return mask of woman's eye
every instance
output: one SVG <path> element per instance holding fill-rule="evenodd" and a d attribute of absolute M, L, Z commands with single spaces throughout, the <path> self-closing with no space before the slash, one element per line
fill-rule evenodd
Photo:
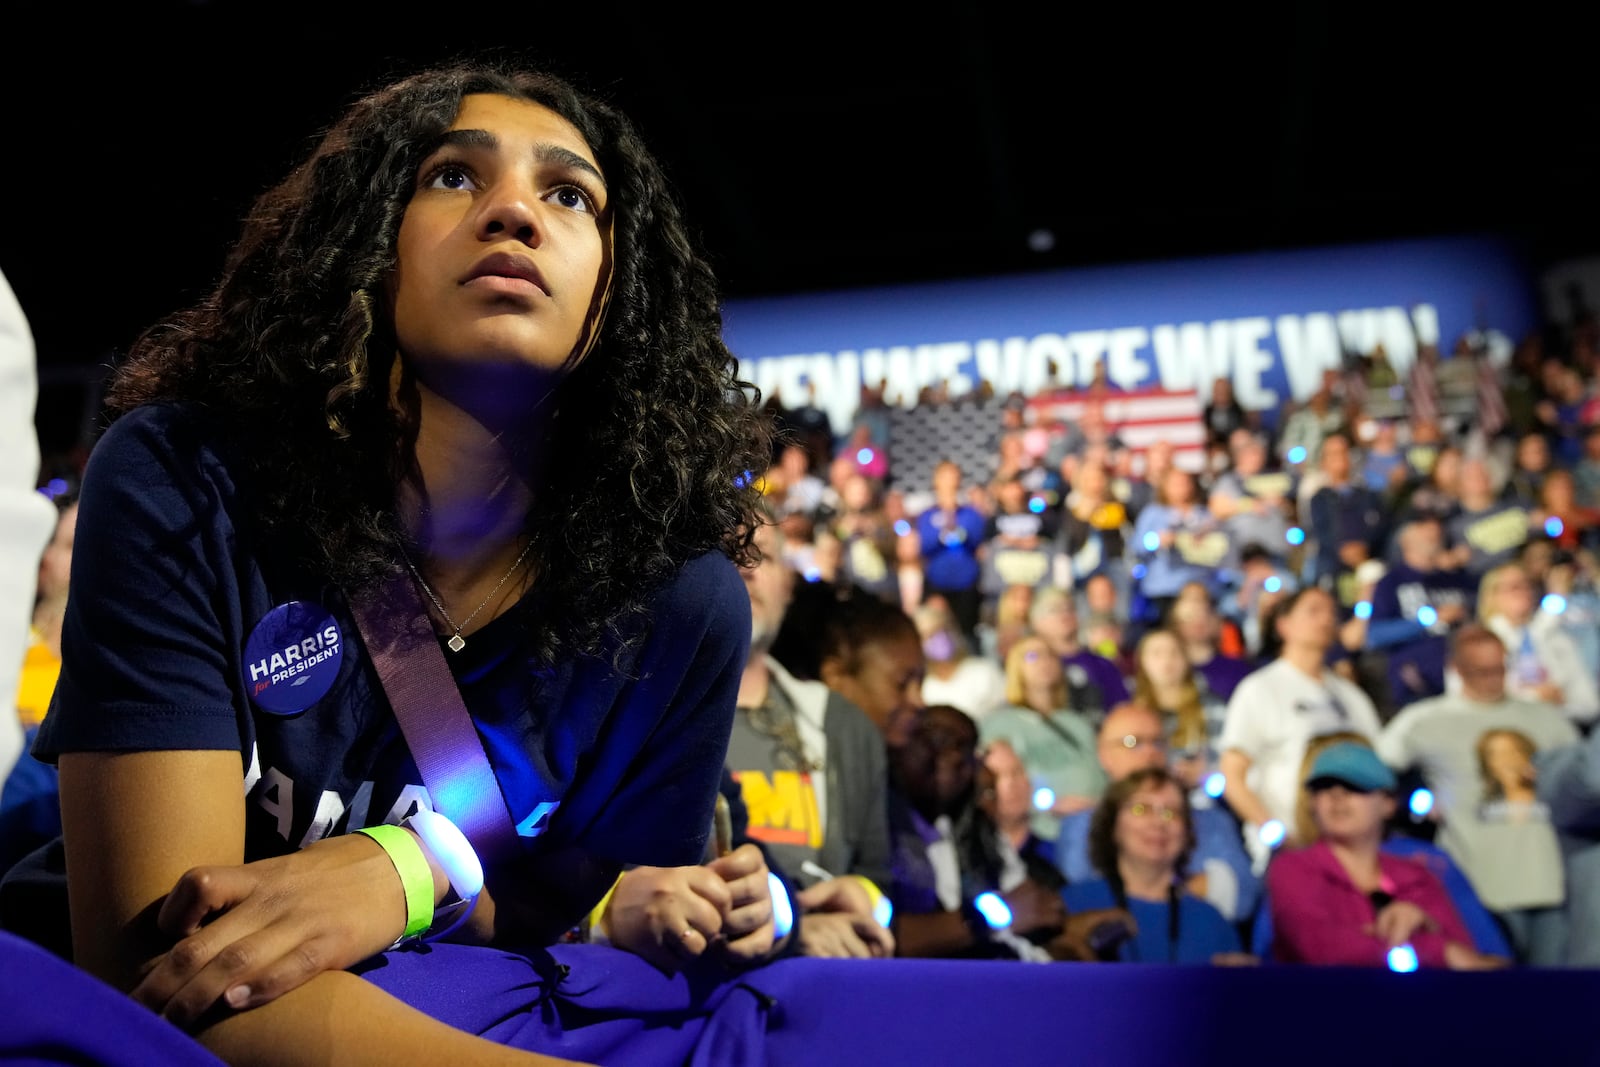
<path fill-rule="evenodd" d="M 425 187 L 430 188 L 453 190 L 471 189 L 475 187 L 471 175 L 465 168 L 455 165 L 444 165 L 435 170 L 426 183 Z"/>
<path fill-rule="evenodd" d="M 549 194 L 549 198 L 560 205 L 575 211 L 594 214 L 594 206 L 589 196 L 580 188 L 568 185 L 556 188 Z"/>

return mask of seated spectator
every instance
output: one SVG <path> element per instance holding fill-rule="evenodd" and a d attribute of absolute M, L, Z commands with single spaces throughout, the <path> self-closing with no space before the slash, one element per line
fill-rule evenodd
<path fill-rule="evenodd" d="M 975 640 L 981 602 L 979 550 L 984 541 L 986 521 L 981 512 L 961 499 L 962 468 L 953 461 L 944 460 L 933 471 L 934 504 L 919 514 L 916 524 L 923 564 L 923 599 L 938 594 L 946 599 L 969 640 Z"/>
<path fill-rule="evenodd" d="M 921 605 L 912 615 L 921 640 L 928 671 L 922 682 L 922 700 L 929 705 L 951 705 L 978 721 L 1007 703 L 1004 672 L 989 658 L 973 654 L 948 607 L 941 599 L 936 598 Z"/>
<path fill-rule="evenodd" d="M 855 586 L 891 602 L 899 602 L 899 584 L 894 566 L 896 537 L 893 526 L 883 509 L 875 483 L 861 474 L 852 474 L 844 484 L 840 511 L 833 519 L 830 530 L 839 547 L 838 583 L 842 586 Z"/>
<path fill-rule="evenodd" d="M 1477 970 L 1503 966 L 1505 961 L 1478 951 L 1443 885 L 1424 865 L 1382 853 L 1386 821 L 1394 814 L 1396 778 L 1369 747 L 1349 742 L 1328 746 L 1314 760 L 1306 783 L 1318 839 L 1309 846 L 1278 854 L 1267 870 L 1267 891 L 1273 929 L 1273 954 L 1280 962 L 1379 967 L 1387 965 L 1393 949 L 1409 945 L 1419 966 Z"/>
<path fill-rule="evenodd" d="M 1595 422 L 1586 427 L 1583 439 L 1583 456 L 1573 468 L 1576 494 L 1580 505 L 1587 508 L 1600 508 L 1600 422 Z"/>
<path fill-rule="evenodd" d="M 1481 626 L 1468 624 L 1453 636 L 1450 669 L 1459 682 L 1451 693 L 1410 705 L 1385 727 L 1377 742 L 1377 752 L 1395 771 L 1417 770 L 1434 798 L 1433 811 L 1440 824 L 1437 840 L 1467 875 L 1480 899 L 1506 923 L 1521 962 L 1543 965 L 1559 964 L 1564 932 L 1562 859 L 1547 808 L 1533 803 L 1532 761 L 1535 754 L 1578 741 L 1575 727 L 1552 705 L 1516 699 L 1506 691 L 1506 650 L 1494 633 Z"/>
<path fill-rule="evenodd" d="M 1121 672 L 1113 661 L 1084 647 L 1076 605 L 1071 595 L 1052 586 L 1034 593 L 1029 619 L 1033 633 L 1045 641 L 1052 653 L 1059 657 L 1066 672 L 1073 707 L 1086 713 L 1096 720 L 1109 708 L 1128 699 L 1128 690 Z"/>
<path fill-rule="evenodd" d="M 1534 431 L 1522 435 L 1517 441 L 1513 462 L 1513 467 L 1504 490 L 1507 499 L 1530 511 L 1539 509 L 1543 493 L 1543 482 L 1552 469 L 1549 441 L 1542 432 Z"/>
<path fill-rule="evenodd" d="M 921 638 L 912 620 L 896 606 L 869 596 L 853 596 L 833 604 L 822 619 L 818 650 L 819 678 L 828 688 L 865 712 L 891 750 L 903 744 L 924 706 L 921 689 L 926 669 Z"/>
<path fill-rule="evenodd" d="M 1159 629 L 1146 632 L 1136 648 L 1135 702 L 1160 713 L 1171 759 L 1171 768 L 1189 791 L 1196 791 L 1215 767 L 1217 755 L 1216 742 L 1222 727 L 1227 704 L 1210 691 L 1202 676 L 1189 665 L 1181 639 L 1171 630 Z"/>
<path fill-rule="evenodd" d="M 1240 655 L 1253 663 L 1271 657 L 1275 640 L 1269 632 L 1263 630 L 1262 623 L 1271 613 L 1274 605 L 1295 591 L 1301 585 L 1297 578 L 1278 562 L 1261 545 L 1247 545 L 1241 551 L 1237 587 L 1229 592 L 1222 602 L 1224 617 L 1238 628 L 1243 648 Z"/>
<path fill-rule="evenodd" d="M 767 652 L 785 620 L 793 591 L 794 573 L 784 565 L 783 538 L 777 526 L 761 526 L 755 535 L 761 562 L 743 571 L 751 609 L 751 648 L 741 679 L 726 760 L 749 814 L 748 835 L 763 845 L 777 867 L 797 884 L 807 884 L 815 878 L 805 873 L 810 863 L 836 875 L 858 874 L 881 886 L 888 883 L 889 844 L 884 802 L 887 789 L 887 763 L 883 736 L 862 708 L 820 682 L 797 679 Z M 866 642 L 862 661 L 876 671 L 890 654 Z M 920 665 L 920 646 L 907 620 L 913 652 Z M 883 720 L 909 730 L 879 705 Z M 895 610 L 869 596 L 859 600 Z"/>
<path fill-rule="evenodd" d="M 1211 386 L 1211 397 L 1202 414 L 1208 441 L 1214 444 L 1226 445 L 1236 431 L 1246 428 L 1248 421 L 1246 412 L 1235 396 L 1231 378 L 1224 375 L 1213 378 Z"/>
<path fill-rule="evenodd" d="M 1396 493 L 1407 477 L 1408 469 L 1406 457 L 1399 444 L 1398 426 L 1392 420 L 1378 420 L 1375 424 L 1372 440 L 1367 444 L 1362 461 L 1360 482 L 1368 489 L 1384 498 Z"/>
<path fill-rule="evenodd" d="M 980 751 L 977 797 L 978 806 L 993 830 L 994 842 L 992 864 L 1006 872 L 1021 870 L 1040 884 L 1057 889 L 1066 882 L 1056 864 L 1054 844 L 1033 835 L 1031 822 L 1034 809 L 1035 790 L 1025 765 L 1009 742 L 995 739 Z M 1008 874 L 997 879 L 1003 887 L 1015 876 Z M 1070 818 L 1077 818 L 1087 812 L 1079 812 Z"/>
<path fill-rule="evenodd" d="M 1204 681 L 1208 690 L 1224 703 L 1230 698 L 1240 681 L 1255 669 L 1256 664 L 1239 656 L 1245 647 L 1243 634 L 1237 624 L 1225 622 L 1218 614 L 1212 595 L 1202 584 L 1192 583 L 1183 588 L 1170 613 L 1169 628 L 1181 639 L 1186 659 Z M 1232 651 L 1223 651 L 1224 640 Z"/>
<path fill-rule="evenodd" d="M 1567 551 L 1575 551 L 1582 547 L 1593 548 L 1600 533 L 1600 508 L 1581 505 L 1576 498 L 1576 481 L 1572 472 L 1564 469 L 1556 469 L 1548 472 L 1542 483 L 1540 495 L 1536 502 L 1536 518 L 1542 516 L 1545 531 L 1558 547 Z"/>
<path fill-rule="evenodd" d="M 1388 695 L 1395 708 L 1443 692 L 1447 636 L 1452 629 L 1472 616 L 1477 584 L 1465 570 L 1449 565 L 1444 549 L 1442 525 L 1431 519 L 1415 519 L 1402 528 L 1398 536 L 1401 560 L 1386 571 L 1372 592 L 1364 648 L 1385 654 Z"/>
<path fill-rule="evenodd" d="M 1541 525 L 1531 510 L 1516 503 L 1504 500 L 1497 492 L 1488 462 L 1482 456 L 1464 459 L 1461 470 L 1459 495 L 1461 510 L 1449 521 L 1448 532 L 1450 542 L 1464 550 L 1463 566 L 1474 575 L 1481 576 L 1493 568 L 1513 560 L 1521 547 L 1528 539 L 1531 528 Z"/>
<path fill-rule="evenodd" d="M 1190 804 L 1195 839 L 1182 874 L 1189 892 L 1208 901 L 1230 921 L 1240 921 L 1253 913 L 1260 895 L 1260 880 L 1252 873 L 1250 860 L 1241 843 L 1237 822 L 1229 811 L 1215 804 L 1201 807 Z M 1165 767 L 1169 756 L 1159 715 L 1147 707 L 1129 702 L 1112 710 L 1101 727 L 1096 754 L 1110 782 L 1117 782 L 1140 770 Z M 1093 810 L 1085 810 L 1063 817 L 1055 851 L 1056 862 L 1069 883 L 1090 881 L 1097 877 L 1089 858 L 1088 842 Z"/>
<path fill-rule="evenodd" d="M 1567 895 L 1565 949 L 1561 962 L 1568 967 L 1600 968 L 1600 838 L 1594 830 L 1600 823 L 1600 730 L 1592 731 L 1581 743 L 1540 751 L 1535 762 L 1538 799 L 1547 805 L 1563 846 Z"/>
<path fill-rule="evenodd" d="M 1042 499 L 1036 509 L 1032 506 L 1028 490 L 1018 478 L 1012 478 L 999 482 L 996 492 L 996 510 L 988 520 L 981 555 L 983 575 L 979 584 L 986 600 L 992 601 L 1005 587 L 1012 585 L 1039 586 L 1051 578 L 1056 519 L 1043 507 Z"/>
<path fill-rule="evenodd" d="M 1043 963 L 1053 958 L 1047 945 L 1065 932 L 1068 914 L 1055 884 L 1043 884 L 1030 878 L 1027 870 L 1004 872 L 976 862 L 983 818 L 974 801 L 977 737 L 975 723 L 954 708 L 935 704 L 917 724 L 907 745 L 894 752 L 889 809 L 894 846 L 893 879 L 894 927 L 902 955 L 912 957 L 1011 958 Z M 986 891 L 999 893 L 1010 909 L 1012 921 L 1006 929 L 993 930 L 975 906 L 976 896 Z"/>
<path fill-rule="evenodd" d="M 1260 850 L 1260 827 L 1276 819 L 1292 832 L 1300 766 L 1307 742 L 1317 735 L 1347 728 L 1374 739 L 1381 728 L 1374 706 L 1362 690 L 1326 666 L 1337 636 L 1338 616 L 1330 593 L 1308 586 L 1281 600 L 1267 625 L 1282 643 L 1280 655 L 1240 683 L 1226 709 L 1218 762 L 1226 780 L 1224 797 L 1244 825 L 1246 848 Z"/>
<path fill-rule="evenodd" d="M 1141 511 L 1133 531 L 1134 599 L 1129 618 L 1136 626 L 1156 625 L 1184 585 L 1194 580 L 1211 586 L 1216 580 L 1217 569 L 1226 561 L 1231 545 L 1227 532 L 1201 501 L 1193 474 L 1176 466 L 1165 474 L 1155 500 Z"/>
<path fill-rule="evenodd" d="M 1043 786 L 1053 793 L 1053 805 L 1034 814 L 1034 833 L 1046 841 L 1056 840 L 1061 816 L 1093 806 L 1106 783 L 1095 754 L 1094 727 L 1086 716 L 1069 708 L 1066 677 L 1061 662 L 1040 637 L 1021 639 L 1011 651 L 1006 664 L 1008 706 L 991 714 L 979 725 L 984 746 L 1005 739 L 1025 762 L 1036 789 Z"/>
<path fill-rule="evenodd" d="M 1519 563 L 1510 563 L 1494 568 L 1483 576 L 1478 601 L 1478 618 L 1501 639 L 1508 653 L 1508 688 L 1513 696 L 1553 704 L 1576 723 L 1589 724 L 1600 715 L 1600 690 L 1586 666 L 1578 646 L 1564 629 L 1559 614 L 1544 609 L 1535 586 Z"/>
<path fill-rule="evenodd" d="M 1109 471 L 1102 462 L 1090 461 L 1079 465 L 1062 510 L 1057 549 L 1065 559 L 1071 585 L 1081 585 L 1094 576 L 1107 576 L 1120 588 L 1125 582 L 1125 549 L 1131 526 L 1126 505 L 1114 495 Z"/>
<path fill-rule="evenodd" d="M 1218 478 L 1208 497 L 1208 509 L 1224 525 L 1232 547 L 1226 566 L 1236 570 L 1239 565 L 1238 553 L 1246 545 L 1262 545 L 1279 564 L 1286 560 L 1288 549 L 1287 535 L 1293 513 L 1294 479 L 1291 473 L 1267 469 L 1269 450 L 1266 440 L 1260 435 L 1246 432 L 1235 437 L 1232 469 Z"/>
<path fill-rule="evenodd" d="M 1328 436 L 1323 442 L 1319 462 L 1323 483 L 1309 500 L 1310 534 L 1317 548 L 1312 572 L 1314 581 L 1334 590 L 1341 606 L 1348 609 L 1355 601 L 1351 586 L 1355 568 L 1378 553 L 1385 539 L 1387 516 L 1380 496 L 1354 480 L 1352 465 L 1352 443 L 1342 432 Z"/>
<path fill-rule="evenodd" d="M 1162 767 L 1136 771 L 1109 787 L 1094 812 L 1089 833 L 1089 856 L 1101 878 L 1069 885 L 1061 894 L 1072 911 L 1114 907 L 1128 910 L 1138 927 L 1135 936 L 1121 943 L 1116 958 L 1124 962 L 1185 963 L 1237 962 L 1242 951 L 1237 930 L 1213 906 L 1184 888 L 1181 875 L 1195 840 L 1194 827 L 1182 785 Z"/>
<path fill-rule="evenodd" d="M 61 630 L 65 613 L 78 507 L 75 496 L 69 493 L 53 498 L 57 509 L 55 532 L 39 559 L 36 589 L 28 647 L 24 657 L 16 703 L 22 726 L 26 728 L 36 727 L 44 718 L 61 668 Z"/>

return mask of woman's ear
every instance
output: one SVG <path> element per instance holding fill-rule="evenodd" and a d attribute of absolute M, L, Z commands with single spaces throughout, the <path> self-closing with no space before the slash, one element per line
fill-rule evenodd
<path fill-rule="evenodd" d="M 822 660 L 819 666 L 819 675 L 824 684 L 830 689 L 838 691 L 840 687 L 848 678 L 848 674 L 844 670 L 842 661 L 836 657 L 829 657 Z"/>

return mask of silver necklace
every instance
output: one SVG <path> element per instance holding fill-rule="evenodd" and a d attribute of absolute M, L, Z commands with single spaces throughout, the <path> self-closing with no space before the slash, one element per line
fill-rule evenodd
<path fill-rule="evenodd" d="M 445 644 L 453 652 L 460 652 L 466 644 L 462 631 L 493 599 L 510 578 L 518 571 L 532 546 L 531 540 L 504 576 L 478 607 L 459 625 L 451 619 L 442 603 L 422 576 L 403 549 L 401 550 L 402 558 L 421 587 L 446 623 L 454 629 L 454 633 Z"/>

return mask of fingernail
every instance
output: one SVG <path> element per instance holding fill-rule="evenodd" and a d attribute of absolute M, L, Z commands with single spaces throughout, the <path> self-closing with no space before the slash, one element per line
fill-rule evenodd
<path fill-rule="evenodd" d="M 230 1006 L 236 1009 L 244 1008 L 248 1003 L 252 995 L 252 991 L 248 985 L 241 985 L 229 989 L 224 996 Z"/>

